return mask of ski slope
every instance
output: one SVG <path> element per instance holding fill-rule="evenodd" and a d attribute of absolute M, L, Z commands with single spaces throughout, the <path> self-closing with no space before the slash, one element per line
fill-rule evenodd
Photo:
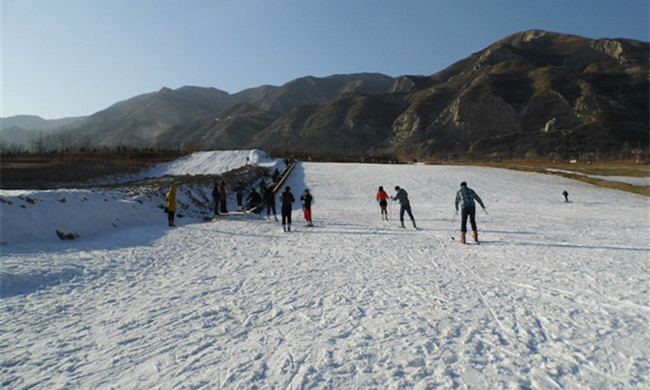
<path fill-rule="evenodd" d="M 254 389 L 411 389 L 451 388 L 466 389 L 625 389 L 650 387 L 649 280 L 650 204 L 647 197 L 601 188 L 555 176 L 487 168 L 447 166 L 299 163 L 288 182 L 296 198 L 305 187 L 313 193 L 314 228 L 304 228 L 298 203 L 293 209 L 294 231 L 284 234 L 280 224 L 253 215 L 233 216 L 206 223 L 190 218 L 178 219 L 179 227 L 170 229 L 161 211 L 150 212 L 153 202 L 141 202 L 132 212 L 147 216 L 119 228 L 84 234 L 74 241 L 18 240 L 1 245 L 2 314 L 0 318 L 0 382 L 5 388 Z M 454 217 L 453 196 L 463 180 L 481 196 L 489 213 L 477 212 L 481 245 L 457 243 L 459 223 Z M 398 204 L 389 205 L 391 222 L 382 222 L 374 196 L 380 184 L 392 195 L 395 184 L 407 190 L 419 230 L 397 228 Z M 28 230 L 19 220 L 5 221 L 8 206 L 3 201 L 3 236 L 8 228 Z M 57 203 L 52 203 L 47 218 L 56 219 Z M 572 203 L 563 203 L 562 190 L 568 190 Z M 101 208 L 86 218 L 100 217 Z M 21 200 L 5 193 L 17 206 Z"/>

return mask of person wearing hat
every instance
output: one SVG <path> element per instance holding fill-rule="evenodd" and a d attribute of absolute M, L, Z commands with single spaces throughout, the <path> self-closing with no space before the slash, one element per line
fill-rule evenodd
<path fill-rule="evenodd" d="M 302 202 L 302 207 L 304 218 L 306 222 L 307 227 L 313 227 L 311 209 L 311 205 L 313 198 L 308 189 L 305 189 L 302 193 L 300 197 L 300 201 Z"/>
<path fill-rule="evenodd" d="M 460 207 L 461 213 L 461 232 L 460 243 L 466 243 L 467 222 L 468 216 L 469 218 L 473 234 L 473 238 L 475 242 L 478 242 L 478 235 L 475 217 L 476 211 L 475 200 L 480 204 L 483 209 L 486 209 L 481 199 L 471 188 L 467 187 L 467 183 L 463 181 L 460 185 L 460 190 L 456 193 L 455 207 L 457 213 Z"/>
<path fill-rule="evenodd" d="M 395 186 L 396 195 L 390 198 L 394 201 L 398 199 L 400 206 L 400 227 L 405 229 L 404 220 L 404 213 L 406 212 L 409 216 L 412 222 L 414 228 L 417 229 L 415 221 L 411 210 L 410 203 L 408 197 L 408 193 L 402 188 Z"/>
<path fill-rule="evenodd" d="M 291 231 L 291 217 L 292 205 L 295 201 L 293 194 L 289 191 L 291 190 L 289 186 L 286 186 L 284 192 L 280 196 L 281 209 L 282 223 L 283 229 L 286 233 Z"/>

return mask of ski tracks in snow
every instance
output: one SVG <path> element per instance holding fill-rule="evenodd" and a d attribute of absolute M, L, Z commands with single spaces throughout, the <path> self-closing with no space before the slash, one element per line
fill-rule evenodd
<path fill-rule="evenodd" d="M 313 388 L 641 388 L 648 385 L 649 360 L 647 285 L 648 265 L 638 255 L 648 253 L 647 243 L 624 232 L 609 236 L 597 224 L 608 230 L 621 221 L 634 221 L 622 230 L 647 230 L 647 223 L 632 217 L 647 204 L 628 198 L 629 204 L 609 213 L 621 220 L 610 222 L 575 202 L 570 209 L 552 206 L 522 179 L 521 194 L 508 194 L 478 226 L 486 245 L 462 245 L 449 239 L 459 227 L 442 216 L 450 214 L 460 171 L 478 186 L 504 187 L 525 173 L 495 173 L 487 181 L 481 168 L 406 166 L 390 167 L 391 177 L 386 180 L 386 167 L 349 164 L 304 164 L 305 182 L 288 182 L 297 191 L 306 185 L 314 196 L 314 228 L 304 228 L 294 219 L 294 231 L 284 234 L 279 223 L 244 215 L 207 223 L 182 222 L 180 228 L 153 227 L 122 230 L 97 240 L 68 244 L 68 250 L 53 249 L 5 255 L 4 269 L 46 261 L 69 275 L 38 290 L 3 298 L 0 340 L 4 348 L 12 348 L 0 364 L 4 386 L 23 388 L 192 388 L 196 389 Z M 382 222 L 373 194 L 379 184 L 389 189 L 398 184 L 408 191 L 420 230 L 400 229 L 393 214 L 391 222 Z M 589 226 L 575 236 L 576 224 L 556 222 L 565 213 Z M 508 201 L 525 203 L 527 214 L 502 205 Z M 619 237 L 633 237 L 621 246 Z M 109 242 L 129 242 L 110 247 Z"/>

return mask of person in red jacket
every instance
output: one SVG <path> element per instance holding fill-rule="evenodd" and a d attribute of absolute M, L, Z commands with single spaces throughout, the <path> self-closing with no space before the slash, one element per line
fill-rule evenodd
<path fill-rule="evenodd" d="M 384 220 L 388 221 L 387 202 L 388 198 L 389 200 L 389 195 L 384 191 L 383 186 L 379 186 L 378 191 L 376 195 L 376 200 L 377 200 L 379 204 L 382 217 L 382 220 Z"/>

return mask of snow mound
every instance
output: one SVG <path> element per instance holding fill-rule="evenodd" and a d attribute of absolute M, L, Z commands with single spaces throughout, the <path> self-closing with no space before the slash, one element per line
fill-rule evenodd
<path fill-rule="evenodd" d="M 241 167 L 249 164 L 253 164 L 270 168 L 274 168 L 279 164 L 279 160 L 273 158 L 263 151 L 255 149 L 251 150 L 223 151 L 213 151 L 197 152 L 168 163 L 160 164 L 140 174 L 142 178 L 151 177 L 162 177 L 168 175 L 218 175 Z"/>

